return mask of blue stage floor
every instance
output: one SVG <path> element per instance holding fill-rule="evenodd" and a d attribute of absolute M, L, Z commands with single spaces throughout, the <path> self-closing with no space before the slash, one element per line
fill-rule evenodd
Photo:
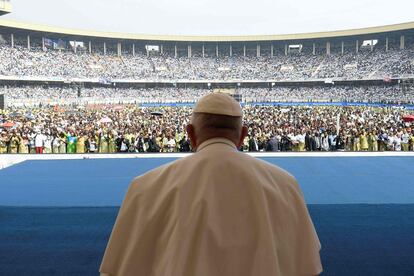
<path fill-rule="evenodd" d="M 27 161 L 5 169 L 0 170 L 0 206 L 25 206 L 96 207 L 119 206 L 131 180 L 136 176 L 161 165 L 175 160 L 175 158 L 137 158 L 135 159 L 98 159 L 34 161 Z M 262 158 L 269 162 L 280 166 L 296 176 L 303 191 L 308 204 L 348 204 L 361 203 L 384 204 L 392 203 L 405 204 L 414 203 L 414 157 L 286 157 L 284 158 Z"/>
<path fill-rule="evenodd" d="M 0 275 L 96 275 L 108 237 L 112 228 L 119 206 L 130 181 L 135 176 L 170 161 L 175 158 L 116 159 L 47 161 L 27 161 L 0 171 Z M 323 247 L 321 252 L 325 271 L 322 275 L 414 275 L 414 157 L 289 157 L 285 158 L 264 158 L 269 162 L 279 165 L 296 176 L 302 188 Z"/>

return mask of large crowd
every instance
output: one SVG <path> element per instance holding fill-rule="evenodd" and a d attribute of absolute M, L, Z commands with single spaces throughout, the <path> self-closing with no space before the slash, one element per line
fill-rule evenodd
<path fill-rule="evenodd" d="M 286 54 L 278 50 L 272 58 L 269 54 L 258 57 L 254 55 L 211 56 L 205 57 L 195 56 L 190 58 L 186 57 L 176 57 L 166 54 L 148 55 L 141 53 L 125 53 L 121 56 L 110 53 L 104 54 L 97 52 L 90 54 L 86 51 L 60 50 L 49 49 L 45 51 L 41 48 L 35 46 L 30 50 L 21 46 L 11 47 L 4 43 L 0 48 L 0 75 L 10 76 L 82 78 L 161 80 L 227 80 L 231 79 L 254 80 L 302 80 L 328 78 L 353 79 L 395 77 L 414 75 L 414 50 L 409 47 L 403 50 L 393 49 L 386 51 L 382 48 L 362 49 L 357 53 L 352 49 L 347 49 L 344 54 L 334 51 L 330 56 L 320 52 L 315 55 L 308 51 Z"/>
<path fill-rule="evenodd" d="M 189 103 L 194 102 L 211 91 L 204 89 L 197 89 L 157 88 L 108 88 L 104 87 L 84 88 L 79 89 L 71 87 L 29 86 L 22 86 L 18 87 L 7 87 L 2 90 L 6 96 L 8 105 L 13 106 L 32 105 L 30 106 L 48 103 L 57 103 L 60 105 L 67 105 L 73 103 L 99 103 L 103 102 L 108 103 L 152 103 L 185 102 Z"/>
<path fill-rule="evenodd" d="M 104 103 L 190 103 L 197 101 L 201 97 L 213 91 L 208 89 L 186 88 L 107 88 L 103 87 L 85 88 L 57 87 L 31 86 L 16 86 L 2 89 L 7 98 L 7 102 L 9 106 L 37 106 L 49 103 L 62 105 L 76 103 L 81 104 Z M 269 102 L 350 102 L 375 103 L 414 104 L 414 90 L 405 90 L 397 85 L 367 85 L 363 86 L 337 85 L 328 84 L 324 86 L 308 86 L 302 87 L 294 86 L 290 87 L 282 86 L 276 86 L 271 89 L 267 88 L 240 88 L 231 92 L 241 95 L 241 101 L 246 103 Z"/>
<path fill-rule="evenodd" d="M 240 95 L 243 106 L 245 123 L 249 128 L 249 133 L 240 150 L 245 151 L 414 151 L 414 129 L 412 124 L 402 119 L 409 112 L 401 108 L 352 106 L 347 107 L 331 105 L 267 106 L 260 103 L 279 102 L 340 102 L 414 104 L 414 91 L 388 81 L 393 77 L 414 76 L 414 48 L 384 50 L 379 48 L 347 51 L 343 54 L 335 52 L 330 55 L 319 52 L 315 55 L 307 51 L 286 54 L 278 50 L 272 58 L 268 54 L 260 57 L 254 55 L 210 56 L 203 57 L 195 53 L 193 57 L 175 57 L 165 54 L 152 55 L 124 53 L 120 56 L 96 52 L 42 49 L 36 46 L 29 50 L 20 46 L 11 47 L 3 43 L 0 47 L 0 76 L 27 77 L 99 78 L 101 82 L 99 87 L 63 84 L 59 85 L 8 85 L 0 88 L 0 94 L 5 94 L 8 108 L 0 112 L 0 153 L 51 153 L 188 152 L 192 150 L 184 128 L 189 122 L 192 108 L 185 104 L 180 107 L 143 107 L 145 103 L 186 103 L 193 103 L 214 89 L 171 87 L 145 88 L 112 86 L 107 84 L 116 79 L 151 80 L 251 80 L 296 80 L 325 79 L 325 85 L 306 84 L 299 87 L 277 84 L 266 88 L 249 88 L 242 85 L 231 92 Z M 355 80 L 365 78 L 384 78 L 383 84 L 338 84 L 327 79 L 338 79 Z"/>
<path fill-rule="evenodd" d="M 95 106 L 77 108 L 16 108 L 3 111 L 0 120 L 4 122 L 0 129 L 0 153 L 109 153 L 132 152 L 136 153 L 155 152 L 190 152 L 191 147 L 184 128 L 189 122 L 192 107 L 175 107 L 141 108 L 135 105 L 113 106 Z M 403 115 L 408 113 L 402 109 L 394 108 L 316 106 L 301 107 L 297 106 L 281 107 L 252 105 L 244 105 L 244 123 L 248 126 L 249 132 L 240 150 L 249 151 L 414 151 L 414 129 L 412 124 L 403 120 Z"/>

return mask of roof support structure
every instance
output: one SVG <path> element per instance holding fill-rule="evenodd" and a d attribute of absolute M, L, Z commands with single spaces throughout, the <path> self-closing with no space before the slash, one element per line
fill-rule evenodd
<path fill-rule="evenodd" d="M 118 42 L 117 45 L 117 53 L 118 57 L 122 56 L 122 46 L 120 42 Z"/>
<path fill-rule="evenodd" d="M 387 35 L 385 42 L 385 51 L 388 52 L 389 48 L 389 39 Z"/>
<path fill-rule="evenodd" d="M 331 54 L 331 46 L 330 42 L 326 42 L 326 55 L 330 56 L 329 55 Z"/>
<path fill-rule="evenodd" d="M 280 49 L 282 54 L 284 45 L 284 54 L 288 55 L 294 51 L 298 51 L 293 46 L 293 42 L 286 41 L 283 44 L 270 41 L 266 44 L 258 42 L 254 44 L 241 42 L 235 43 L 220 43 L 220 42 L 204 44 L 189 42 L 185 44 L 163 44 L 160 42 L 150 41 L 146 44 L 153 45 L 158 45 L 158 53 L 163 54 L 167 53 L 170 54 L 174 51 L 174 57 L 179 58 L 180 54 L 191 58 L 198 55 L 205 57 L 220 57 L 220 53 L 226 56 L 232 57 L 236 54 L 242 54 L 245 56 L 252 55 L 256 57 L 261 57 L 265 55 L 273 59 Z M 312 48 L 312 55 L 321 54 L 332 55 L 335 51 L 344 55 L 346 51 L 352 50 L 351 44 L 353 40 L 355 44 L 355 54 L 366 48 L 369 51 L 375 51 L 375 40 L 371 36 L 366 38 L 362 37 L 356 37 L 351 40 L 342 40 L 328 41 L 314 40 L 314 42 L 297 42 L 307 48 L 300 48 L 299 51 Z M 40 35 L 15 33 L 9 32 L 5 34 L 10 38 L 7 40 L 10 47 L 14 48 L 23 36 L 24 45 L 29 51 L 35 45 L 44 51 L 49 50 L 47 33 L 44 37 Z M 406 49 L 406 37 L 412 38 L 410 33 L 400 33 L 381 36 L 377 38 L 383 42 L 378 44 L 383 50 L 388 51 L 394 47 L 401 50 Z M 62 38 L 72 42 L 67 46 L 76 54 L 80 47 L 82 40 L 84 44 L 84 50 L 91 54 L 94 52 L 94 48 L 100 43 L 92 39 L 90 40 L 79 38 L 77 40 L 73 37 Z M 116 52 L 118 56 L 122 56 L 126 51 L 122 52 L 122 40 L 112 42 L 108 41 L 103 42 L 103 54 L 107 56 L 107 50 Z M 128 42 L 123 46 L 128 48 L 128 54 L 137 55 L 135 47 L 137 45 L 145 46 L 144 42 L 138 42 L 139 44 Z M 362 42 L 368 40 L 370 43 L 364 48 Z M 143 54 L 151 55 L 151 51 L 146 50 Z M 193 55 L 193 44 L 196 47 Z M 57 38 L 51 35 L 51 39 L 57 39 Z"/>
<path fill-rule="evenodd" d="M 408 31 L 414 29 L 414 22 L 410 22 L 398 24 L 365 28 L 344 30 L 340 31 L 316 32 L 296 34 L 270 35 L 249 35 L 227 36 L 196 36 L 186 35 L 182 36 L 160 35 L 145 35 L 125 33 L 104 32 L 96 31 L 90 31 L 77 29 L 63 28 L 39 24 L 27 23 L 12 20 L 0 19 L 0 27 L 6 29 L 12 30 L 15 34 L 20 33 L 28 34 L 29 33 L 48 33 L 55 37 L 61 35 L 66 37 L 89 40 L 90 39 L 113 41 L 115 40 L 132 42 L 137 41 L 147 41 L 158 42 L 162 41 L 177 42 L 205 42 L 218 43 L 252 42 L 257 43 L 275 41 L 283 43 L 283 41 L 292 41 L 292 44 L 296 44 L 302 40 L 315 40 L 335 38 L 354 37 L 360 38 L 365 35 L 394 33 Z"/>
<path fill-rule="evenodd" d="M 405 49 L 405 37 L 406 36 L 402 35 L 400 37 L 400 48 L 401 50 Z"/>

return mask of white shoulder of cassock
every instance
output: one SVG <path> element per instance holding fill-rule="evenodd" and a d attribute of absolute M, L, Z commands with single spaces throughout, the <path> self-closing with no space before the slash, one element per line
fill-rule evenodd
<path fill-rule="evenodd" d="M 248 276 L 298 276 L 318 275 L 322 270 L 319 253 L 320 244 L 301 191 L 294 177 L 277 167 L 239 152 L 225 145 L 219 141 L 195 154 L 159 168 L 137 178 L 131 183 L 119 213 L 108 244 L 100 270 L 103 275 L 120 276 L 215 276 L 227 275 Z"/>

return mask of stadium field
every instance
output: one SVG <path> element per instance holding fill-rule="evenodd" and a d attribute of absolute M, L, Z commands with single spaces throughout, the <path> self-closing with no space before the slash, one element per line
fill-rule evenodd
<path fill-rule="evenodd" d="M 128 186 L 133 177 L 178 158 L 173 155 L 165 158 L 119 158 L 52 160 L 28 160 L 0 170 L 0 275 L 97 275 L 100 262 L 120 204 Z M 412 275 L 414 268 L 413 260 L 414 254 L 414 156 L 306 156 L 286 157 L 266 155 L 263 159 L 280 166 L 296 176 L 302 188 L 322 244 L 323 275 Z"/>

